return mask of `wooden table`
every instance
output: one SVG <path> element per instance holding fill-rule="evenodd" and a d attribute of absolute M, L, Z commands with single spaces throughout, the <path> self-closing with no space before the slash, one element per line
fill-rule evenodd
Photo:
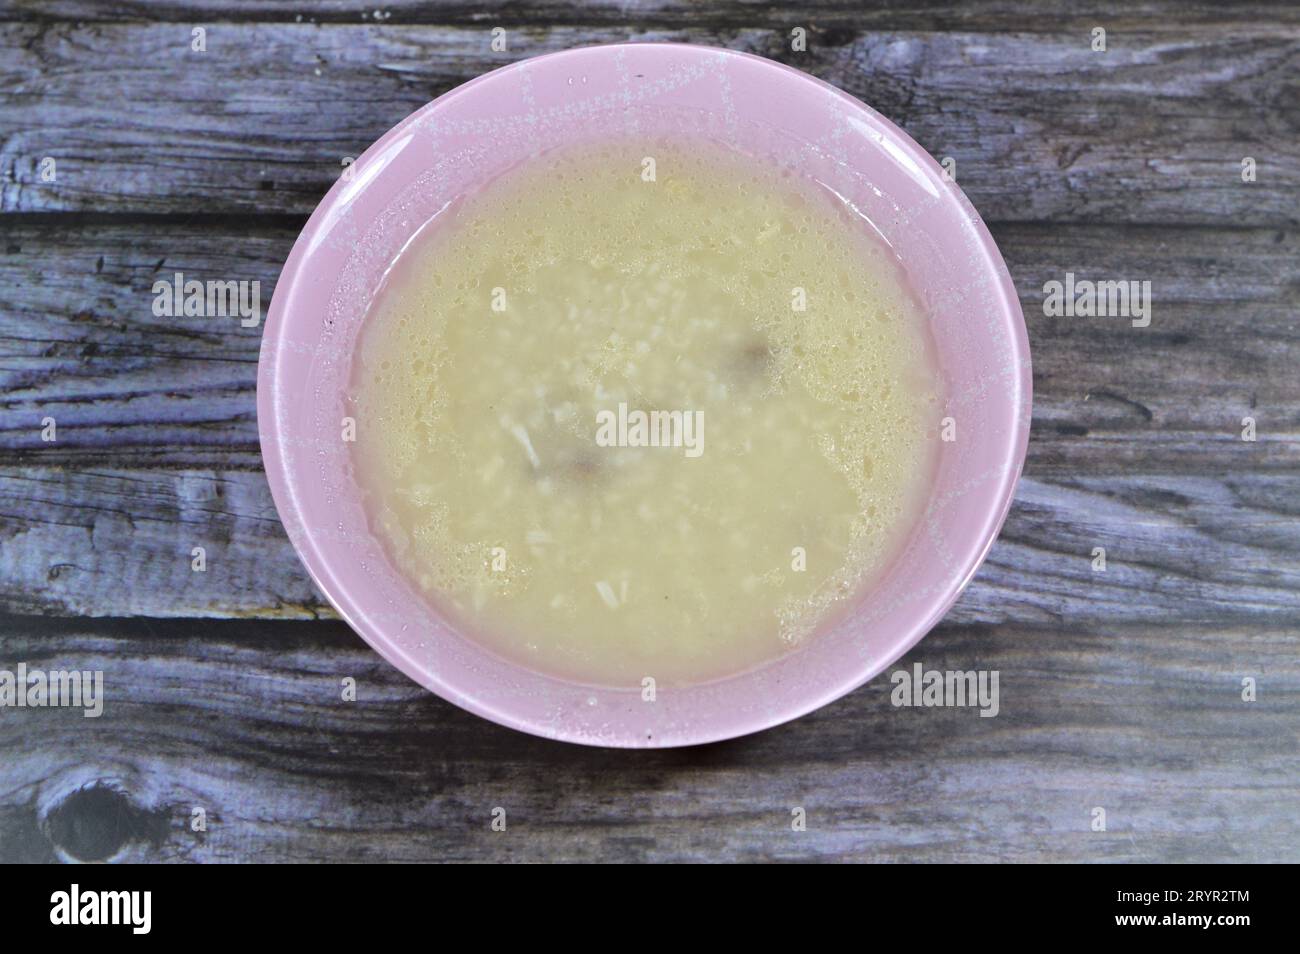
<path fill-rule="evenodd" d="M 285 0 L 0 0 L 0 612 L 0 667 L 103 669 L 108 703 L 99 720 L 68 709 L 0 709 L 0 860 L 509 860 L 1300 861 L 1300 235 L 1300 18 L 1294 4 L 1142 3 L 902 3 L 597 2 L 412 2 L 307 4 Z M 715 44 L 767 55 L 836 84 L 891 117 L 935 156 L 955 158 L 958 180 L 990 226 L 1018 285 L 1033 347 L 1035 404 L 1027 469 L 1002 536 L 958 605 L 901 665 L 1000 671 L 1001 711 L 894 708 L 884 677 L 817 713 L 754 737 L 688 750 L 625 753 L 548 743 L 471 717 L 409 683 L 339 621 L 308 580 L 279 525 L 261 469 L 253 399 L 260 327 L 153 316 L 151 284 L 162 275 L 260 280 L 264 307 L 295 236 L 342 164 L 417 106 L 488 69 L 545 51 L 623 39 Z M 1043 284 L 1070 272 L 1092 279 L 1152 281 L 1153 321 L 1044 317 Z M 191 572 L 192 547 L 206 548 L 207 572 Z M 342 678 L 357 679 L 357 702 L 340 700 Z M 508 51 L 489 48 L 494 26 L 507 29 Z M 807 30 L 807 52 L 790 50 L 793 28 Z M 792 831 L 793 807 L 806 809 L 807 831 Z M 41 440 L 45 417 L 57 420 L 57 442 Z M 506 832 L 490 827 L 496 807 L 506 808 Z M 1106 29 L 1106 51 L 1093 50 L 1093 28 Z"/>

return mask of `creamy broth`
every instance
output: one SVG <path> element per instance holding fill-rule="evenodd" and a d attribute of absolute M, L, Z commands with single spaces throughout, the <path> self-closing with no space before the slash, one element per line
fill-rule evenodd
<path fill-rule="evenodd" d="M 412 241 L 391 269 L 363 330 L 350 396 L 356 421 L 355 470 L 375 529 L 397 566 L 469 637 L 536 670 L 596 684 L 630 686 L 697 682 L 738 672 L 795 648 L 863 592 L 913 530 L 930 485 L 938 431 L 939 385 L 922 315 L 889 251 L 849 209 L 811 182 L 712 146 L 616 141 L 536 158 L 443 212 Z"/>

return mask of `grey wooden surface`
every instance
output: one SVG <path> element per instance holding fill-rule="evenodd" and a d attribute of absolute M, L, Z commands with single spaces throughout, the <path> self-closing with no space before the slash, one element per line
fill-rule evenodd
<path fill-rule="evenodd" d="M 0 860 L 779 860 L 1300 861 L 1300 18 L 1293 4 L 901 3 L 405 2 L 300 4 L 273 0 L 0 0 L 0 665 L 105 670 L 106 714 L 92 721 L 73 710 L 0 709 Z M 575 45 L 629 39 L 710 43 L 765 54 L 835 83 L 890 116 L 935 155 L 956 159 L 958 180 L 989 223 L 1020 292 L 1033 346 L 1035 406 L 1028 465 L 1004 533 L 961 601 L 901 665 L 1001 672 L 1001 711 L 893 708 L 885 678 L 799 721 L 743 740 L 680 751 L 627 753 L 545 743 L 460 712 L 400 677 L 336 618 L 305 576 L 281 530 L 260 469 L 253 399 L 260 329 L 153 317 L 151 282 L 172 272 L 262 281 L 264 306 L 299 227 L 342 166 L 391 125 L 434 96 L 498 64 Z M 1064 275 L 1153 282 L 1153 323 L 1043 317 L 1042 284 Z M 207 548 L 209 572 L 190 572 L 191 547 Z M 491 27 L 507 28 L 510 51 L 489 50 Z M 808 29 L 807 53 L 788 49 L 794 26 Z M 208 52 L 190 50 L 191 27 L 206 27 Z M 359 681 L 356 703 L 339 700 L 343 677 Z M 59 441 L 41 441 L 43 417 L 59 421 Z M 1257 181 L 1241 182 L 1244 156 L 1257 160 Z M 1095 26 L 1107 29 L 1107 52 L 1090 49 Z M 1240 440 L 1245 416 L 1256 419 L 1258 441 Z M 794 806 L 807 810 L 807 831 L 790 829 Z M 194 807 L 206 809 L 207 831 L 190 830 Z M 1244 677 L 1258 681 L 1257 701 L 1241 700 Z M 1092 831 L 1093 808 L 1106 808 L 1107 831 Z M 489 827 L 495 807 L 507 810 L 506 832 Z M 56 181 L 41 181 L 43 158 L 56 159 Z M 1091 567 L 1096 546 L 1107 548 L 1106 572 Z"/>

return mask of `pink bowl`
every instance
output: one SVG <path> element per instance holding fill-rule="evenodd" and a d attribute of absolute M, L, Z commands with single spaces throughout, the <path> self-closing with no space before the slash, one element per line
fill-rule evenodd
<path fill-rule="evenodd" d="M 604 746 L 663 747 L 716 741 L 774 726 L 821 706 L 860 686 L 897 660 L 940 620 L 973 575 L 1002 526 L 1025 455 L 1029 428 L 1031 380 L 1027 336 L 1013 285 L 999 252 L 973 207 L 930 156 L 885 118 L 829 85 L 763 58 L 719 49 L 667 44 L 590 47 L 526 60 L 475 79 L 413 113 L 370 147 L 318 206 L 291 252 L 274 294 L 263 337 L 257 394 L 261 441 L 270 486 L 287 533 L 321 591 L 371 646 L 414 680 L 450 702 L 502 724 L 554 739 Z M 929 313 L 948 396 L 943 415 L 957 420 L 957 440 L 943 444 L 934 493 L 917 530 L 882 582 L 837 624 L 785 657 L 727 679 L 681 688 L 659 687 L 653 702 L 637 691 L 588 686 L 543 675 L 506 661 L 452 629 L 396 570 L 368 529 L 340 430 L 353 349 L 371 298 L 406 239 L 450 200 L 482 184 L 539 150 L 611 132 L 704 136 L 794 165 L 853 203 L 893 248 Z"/>

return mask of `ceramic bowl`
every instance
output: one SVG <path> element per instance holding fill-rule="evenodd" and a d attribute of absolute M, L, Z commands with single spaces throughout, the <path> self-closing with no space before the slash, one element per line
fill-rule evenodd
<path fill-rule="evenodd" d="M 489 720 L 549 738 L 602 746 L 661 747 L 717 741 L 774 726 L 824 705 L 862 685 L 896 661 L 941 619 L 980 564 L 1002 526 L 1025 455 L 1031 402 L 1028 342 L 1016 294 L 1001 256 L 976 211 L 931 156 L 882 116 L 830 85 L 760 57 L 718 49 L 670 44 L 629 44 L 578 49 L 522 61 L 470 81 L 410 115 L 364 152 L 316 208 L 283 268 L 266 322 L 258 376 L 258 416 L 267 477 L 284 526 L 312 578 L 339 613 L 376 651 L 428 690 Z M 607 135 L 612 131 L 659 136 L 704 136 L 792 167 L 839 193 L 893 250 L 929 316 L 947 397 L 941 416 L 954 418 L 956 440 L 943 443 L 933 493 L 918 527 L 884 577 L 839 621 L 786 656 L 730 678 L 681 688 L 662 686 L 648 702 L 639 689 L 617 690 L 553 678 L 505 660 L 454 630 L 394 567 L 368 526 L 341 435 L 345 390 L 360 326 L 385 272 L 411 234 L 448 204 L 544 149 Z"/>

